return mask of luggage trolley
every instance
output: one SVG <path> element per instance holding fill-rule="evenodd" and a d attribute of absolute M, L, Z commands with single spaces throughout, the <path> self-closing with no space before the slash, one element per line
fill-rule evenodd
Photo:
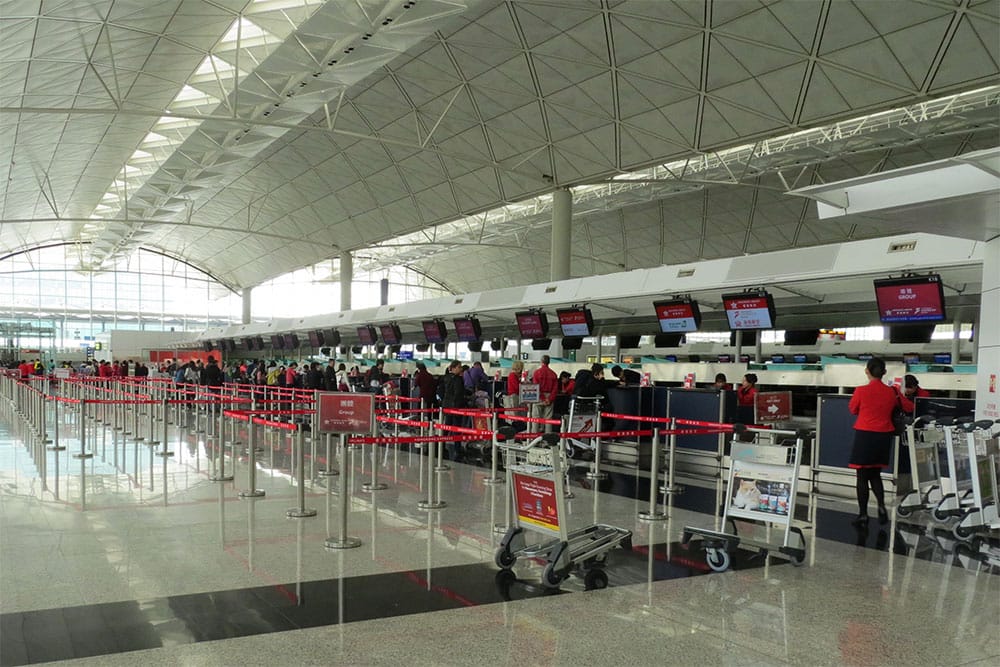
<path fill-rule="evenodd" d="M 688 526 L 684 528 L 681 543 L 686 546 L 696 539 L 703 543 L 706 551 L 706 562 L 713 571 L 722 572 L 729 568 L 731 560 L 730 553 L 741 545 L 753 546 L 764 556 L 774 549 L 797 566 L 805 562 L 806 544 L 802 529 L 793 525 L 803 444 L 806 432 L 747 428 L 737 424 L 733 433 L 756 432 L 778 436 L 795 436 L 795 442 L 793 446 L 733 442 L 731 460 L 722 514 L 723 526 L 731 525 L 734 531 L 730 533 Z M 735 518 L 759 521 L 769 528 L 773 525 L 784 526 L 783 542 L 778 546 L 766 541 L 742 539 L 736 532 Z M 791 540 L 794 533 L 800 546 L 793 546 Z"/>
<path fill-rule="evenodd" d="M 495 564 L 503 570 L 511 570 L 520 557 L 545 559 L 541 583 L 548 588 L 556 588 L 574 571 L 584 579 L 588 588 L 603 588 L 607 583 L 607 577 L 602 568 L 609 551 L 620 546 L 626 550 L 631 549 L 631 531 L 603 524 L 594 524 L 572 531 L 568 530 L 561 456 L 559 452 L 560 433 L 545 433 L 521 445 L 509 440 L 497 444 L 514 460 L 507 466 L 508 483 L 513 503 L 513 519 L 495 554 Z M 528 530 L 540 533 L 550 539 L 529 545 L 525 537 Z M 544 464 L 526 462 L 542 460 L 543 456 L 548 461 Z"/>
<path fill-rule="evenodd" d="M 940 484 L 942 491 L 941 500 L 932 508 L 931 517 L 939 523 L 945 523 L 954 518 L 962 516 L 968 508 L 972 507 L 973 497 L 971 462 L 956 446 L 965 436 L 965 425 L 971 423 L 971 418 L 962 417 L 957 420 L 940 420 L 943 424 L 944 465 L 939 464 L 941 469 Z M 939 446 L 939 460 L 942 453 Z"/>
<path fill-rule="evenodd" d="M 960 539 L 966 539 L 972 536 L 977 529 L 1000 528 L 1000 520 L 997 509 L 997 463 L 1000 458 L 998 451 L 998 423 L 988 420 L 983 420 L 972 423 L 964 424 L 961 429 L 965 433 L 972 486 L 972 504 L 961 516 L 960 521 L 953 527 L 954 535 Z"/>
<path fill-rule="evenodd" d="M 933 417 L 921 416 L 907 426 L 907 430 L 913 489 L 905 493 L 897 503 L 896 512 L 899 517 L 906 518 L 916 511 L 928 510 L 939 503 L 942 496 L 940 483 L 941 469 L 938 448 L 944 441 L 943 429 L 947 424 L 935 422 Z M 947 426 L 952 422 L 949 417 Z"/>

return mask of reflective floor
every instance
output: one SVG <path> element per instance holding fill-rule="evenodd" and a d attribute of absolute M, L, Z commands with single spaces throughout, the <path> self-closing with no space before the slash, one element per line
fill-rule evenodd
<path fill-rule="evenodd" d="M 254 435 L 260 448 L 255 486 L 267 493 L 260 499 L 240 499 L 238 492 L 249 487 L 245 447 L 224 462 L 232 481 L 211 482 L 218 474 L 217 443 L 206 426 L 187 417 L 182 427 L 168 426 L 167 439 L 173 456 L 90 421 L 82 445 L 96 456 L 80 460 L 80 426 L 70 420 L 60 426 L 61 450 L 44 453 L 20 424 L 0 421 L 0 665 L 14 665 L 66 659 L 87 664 L 518 664 L 805 664 L 994 665 L 1000 660 L 1000 577 L 987 557 L 994 544 L 986 540 L 959 541 L 944 527 L 918 515 L 857 531 L 850 525 L 853 507 L 800 496 L 798 516 L 815 524 L 804 526 L 808 550 L 805 567 L 794 567 L 781 557 L 741 549 L 730 572 L 710 572 L 702 549 L 678 543 L 685 525 L 719 529 L 716 484 L 681 479 L 686 488 L 666 509 L 668 520 L 647 523 L 636 517 L 649 504 L 641 493 L 647 481 L 622 468 L 595 489 L 578 471 L 567 506 L 571 528 L 600 522 L 633 530 L 632 546 L 609 553 L 606 590 L 586 590 L 593 583 L 572 576 L 555 592 L 540 585 L 541 564 L 520 559 L 511 576 L 499 575 L 493 556 L 506 518 L 506 485 L 486 485 L 490 468 L 460 462 L 438 475 L 446 508 L 429 512 L 417 507 L 425 497 L 425 458 L 416 452 L 380 449 L 377 476 L 389 488 L 369 493 L 361 485 L 372 477 L 368 451 L 348 451 L 346 479 L 323 476 L 326 441 L 305 442 L 303 505 L 318 512 L 315 517 L 288 519 L 285 511 L 299 505 L 288 434 Z M 328 550 L 323 542 L 339 536 L 341 490 L 346 491 L 349 534 L 362 540 L 359 549 Z M 773 541 L 762 528 L 740 523 L 740 536 Z"/>

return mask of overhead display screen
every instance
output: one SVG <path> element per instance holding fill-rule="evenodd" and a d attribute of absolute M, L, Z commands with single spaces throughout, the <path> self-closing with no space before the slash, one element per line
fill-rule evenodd
<path fill-rule="evenodd" d="M 446 324 L 441 320 L 426 320 L 422 322 L 422 326 L 427 343 L 441 343 L 445 342 L 447 335 Z"/>
<path fill-rule="evenodd" d="M 938 275 L 933 274 L 926 276 L 913 276 L 902 278 L 873 281 L 880 320 L 883 323 L 928 323 L 944 321 L 946 316 L 942 283 Z"/>
<path fill-rule="evenodd" d="M 677 300 L 655 302 L 654 306 L 662 333 L 684 333 L 697 331 L 701 321 L 701 315 L 697 302 L 689 299 L 675 299 Z"/>
<path fill-rule="evenodd" d="M 481 334 L 481 327 L 478 319 L 473 317 L 467 318 L 457 318 L 453 320 L 456 336 L 460 342 L 476 342 L 480 340 Z"/>
<path fill-rule="evenodd" d="M 282 335 L 278 334 L 273 334 L 275 335 L 271 335 L 271 347 L 276 350 L 284 349 L 284 340 Z"/>
<path fill-rule="evenodd" d="M 521 337 L 527 339 L 545 338 L 548 332 L 548 324 L 547 319 L 543 312 L 525 311 L 516 313 L 516 321 Z"/>
<path fill-rule="evenodd" d="M 322 331 L 310 331 L 308 334 L 309 342 L 312 347 L 319 347 L 325 345 L 325 337 Z"/>
<path fill-rule="evenodd" d="M 774 307 L 771 295 L 763 291 L 759 292 L 722 295 L 723 303 L 730 328 L 734 330 L 753 330 L 774 328 Z"/>
<path fill-rule="evenodd" d="M 400 328 L 394 324 L 384 324 L 379 327 L 383 342 L 387 345 L 397 345 L 401 344 L 401 335 Z"/>
<path fill-rule="evenodd" d="M 377 335 L 374 327 L 369 325 L 365 326 L 357 327 L 356 331 L 361 345 L 374 345 L 376 341 Z"/>
<path fill-rule="evenodd" d="M 589 336 L 592 334 L 593 326 L 593 319 L 590 310 L 585 308 L 574 308 L 570 309 L 561 309 L 557 310 L 557 314 L 561 330 L 563 336 L 574 336 L 578 337 Z"/>

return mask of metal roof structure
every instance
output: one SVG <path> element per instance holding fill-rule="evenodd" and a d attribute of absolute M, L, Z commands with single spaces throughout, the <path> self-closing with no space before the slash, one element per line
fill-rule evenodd
<path fill-rule="evenodd" d="M 0 162 L 7 170 L 0 191 L 0 256 L 56 241 L 81 243 L 84 267 L 98 269 L 141 245 L 185 259 L 237 290 L 351 250 L 360 268 L 407 264 L 459 292 L 540 282 L 548 278 L 547 194 L 557 187 L 574 188 L 573 274 L 579 276 L 887 235 L 899 229 L 891 220 L 818 220 L 813 202 L 786 193 L 797 187 L 872 174 L 1000 145 L 1000 4 L 994 0 L 849 1 L 475 0 L 0 0 Z"/>

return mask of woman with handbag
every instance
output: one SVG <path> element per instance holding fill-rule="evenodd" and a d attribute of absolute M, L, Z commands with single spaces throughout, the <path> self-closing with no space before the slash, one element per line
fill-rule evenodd
<path fill-rule="evenodd" d="M 895 387 L 886 385 L 882 380 L 886 372 L 885 362 L 879 358 L 872 358 L 867 362 L 865 372 L 869 382 L 855 389 L 849 404 L 849 411 L 857 416 L 854 426 L 855 436 L 849 466 L 856 470 L 856 490 L 859 514 L 851 523 L 860 527 L 867 526 L 868 518 L 869 488 L 876 498 L 879 524 L 888 523 L 881 472 L 889 466 L 892 442 L 896 432 L 893 415 L 896 410 L 913 411 L 913 404 Z"/>

